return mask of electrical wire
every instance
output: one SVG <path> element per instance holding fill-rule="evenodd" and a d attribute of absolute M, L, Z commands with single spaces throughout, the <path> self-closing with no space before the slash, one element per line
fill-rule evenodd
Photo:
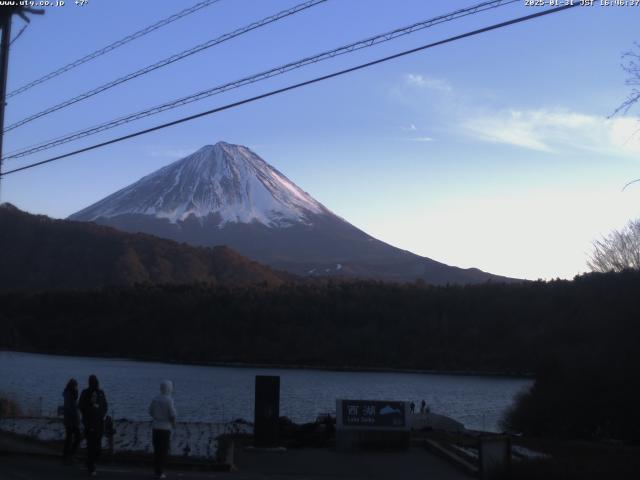
<path fill-rule="evenodd" d="M 5 156 L 5 159 L 20 158 L 98 133 L 128 123 L 213 96 L 227 91 L 274 77 L 302 67 L 366 48 L 398 38 L 432 26 L 520 1 L 521 0 L 495 0 L 484 2 L 443 15 L 419 22 L 343 46 L 308 57 L 230 82 L 220 85 L 128 115 L 64 136 L 14 151 Z"/>
<path fill-rule="evenodd" d="M 150 33 L 179 19 L 219 2 L 221 0 L 204 0 L 190 7 L 157 22 L 147 27 L 125 37 L 106 46 L 70 63 L 34 80 L 23 86 L 5 95 L 7 99 L 24 92 L 36 86 L 56 77 L 96 58 Z"/>
<path fill-rule="evenodd" d="M 424 50 L 515 24 L 531 20 L 543 16 L 548 15 L 579 6 L 579 3 L 566 5 L 505 21 L 428 44 L 345 69 L 265 93 L 192 115 L 96 144 L 4 172 L 1 177 L 12 174 L 83 153 L 169 127 L 223 111 L 289 91 L 347 74 Z"/>
<path fill-rule="evenodd" d="M 14 38 L 9 42 L 9 46 L 13 45 L 15 41 L 19 40 L 18 39 L 24 32 L 30 24 L 28 23 L 26 23 L 20 30 Z"/>
<path fill-rule="evenodd" d="M 328 0 L 308 0 L 291 8 L 287 9 L 238 29 L 164 59 L 93 89 L 34 114 L 12 124 L 5 128 L 3 132 L 7 132 L 42 117 L 67 107 L 115 87 L 131 80 L 149 73 L 217 45 L 242 35 L 249 32 L 293 15 L 327 1 Z"/>

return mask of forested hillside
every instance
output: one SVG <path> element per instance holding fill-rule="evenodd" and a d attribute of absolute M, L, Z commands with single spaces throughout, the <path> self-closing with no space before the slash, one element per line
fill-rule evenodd
<path fill-rule="evenodd" d="M 247 259 L 236 252 L 226 247 L 207 248 L 190 246 L 148 235 L 126 233 L 107 227 L 87 223 L 52 219 L 45 216 L 28 214 L 9 204 L 2 204 L 0 208 L 0 251 L 5 252 L 0 257 L 0 290 L 37 290 L 94 288 L 111 285 L 129 286 L 139 283 L 185 284 L 203 282 L 214 284 L 253 284 L 264 283 L 276 285 L 292 279 L 292 275 L 274 270 Z"/>

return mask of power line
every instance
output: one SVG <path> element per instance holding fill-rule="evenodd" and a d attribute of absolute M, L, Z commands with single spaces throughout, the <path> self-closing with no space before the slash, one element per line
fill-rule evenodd
<path fill-rule="evenodd" d="M 84 100 L 131 80 L 149 73 L 217 45 L 242 35 L 249 32 L 280 20 L 327 1 L 328 0 L 309 0 L 300 4 L 267 17 L 243 27 L 176 54 L 121 77 L 39 112 L 29 116 L 6 127 L 4 132 L 12 130 L 37 119 L 62 109 Z"/>
<path fill-rule="evenodd" d="M 7 94 L 7 98 L 13 97 L 62 74 L 126 44 L 148 34 L 173 22 L 179 19 L 196 12 L 220 1 L 221 0 L 204 0 L 190 7 L 157 22 L 91 53 L 41 77 L 32 81 L 25 85 Z"/>
<path fill-rule="evenodd" d="M 31 23 L 26 23 L 20 30 L 13 39 L 9 42 L 9 46 L 13 45 L 14 42 L 20 37 L 30 24 Z"/>
<path fill-rule="evenodd" d="M 520 1 L 521 0 L 494 0 L 485 2 L 403 27 L 340 47 L 309 57 L 276 67 L 266 71 L 213 87 L 209 89 L 141 111 L 131 114 L 73 133 L 21 149 L 6 156 L 6 159 L 18 158 L 42 151 L 135 121 L 150 116 L 253 83 L 271 78 L 305 66 L 376 45 L 442 23 Z"/>
<path fill-rule="evenodd" d="M 575 3 L 539 12 L 496 24 L 418 47 L 339 71 L 288 86 L 212 109 L 139 131 L 86 147 L 21 167 L 10 170 L 1 175 L 4 176 L 26 170 L 65 158 L 106 146 L 179 124 L 226 110 L 309 85 L 350 73 L 427 49 L 515 24 L 523 22 L 578 6 L 579 4 Z"/>

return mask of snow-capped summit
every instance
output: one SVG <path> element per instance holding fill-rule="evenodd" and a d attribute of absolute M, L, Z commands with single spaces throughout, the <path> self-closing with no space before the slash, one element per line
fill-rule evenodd
<path fill-rule="evenodd" d="M 309 223 L 309 214 L 322 214 L 328 210 L 248 148 L 219 141 L 214 145 L 207 145 L 190 155 L 162 168 L 72 216 L 71 219 L 94 220 L 101 218 L 109 218 L 127 214 L 140 214 L 168 220 L 172 223 L 185 220 L 189 217 L 203 218 L 213 216 L 217 217 L 220 228 L 228 223 L 249 223 L 256 222 L 268 226 L 287 226 L 297 223 Z"/>
<path fill-rule="evenodd" d="M 225 245 L 256 261 L 301 275 L 333 275 L 401 281 L 423 280 L 430 283 L 478 283 L 489 279 L 508 280 L 479 270 L 453 267 L 394 247 L 372 237 L 330 211 L 247 147 L 221 142 L 208 146 L 149 175 L 71 216 L 72 220 L 91 221 L 130 232 L 142 232 L 199 246 Z"/>

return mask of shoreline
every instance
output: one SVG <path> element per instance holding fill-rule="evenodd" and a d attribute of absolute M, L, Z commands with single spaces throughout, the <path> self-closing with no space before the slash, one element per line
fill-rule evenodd
<path fill-rule="evenodd" d="M 157 358 L 146 358 L 110 355 L 95 355 L 54 352 L 49 351 L 11 350 L 0 349 L 0 353 L 8 353 L 46 355 L 100 359 L 120 360 L 149 363 L 163 363 L 173 365 L 180 365 L 229 368 L 279 369 L 284 370 L 306 370 L 336 372 L 416 374 L 425 375 L 444 375 L 478 377 L 498 377 L 533 380 L 536 376 L 531 372 L 487 371 L 463 370 L 439 370 L 394 368 L 358 366 L 343 366 L 291 364 L 273 364 L 261 363 L 227 362 L 220 361 L 214 362 L 198 362 L 180 361 Z"/>

